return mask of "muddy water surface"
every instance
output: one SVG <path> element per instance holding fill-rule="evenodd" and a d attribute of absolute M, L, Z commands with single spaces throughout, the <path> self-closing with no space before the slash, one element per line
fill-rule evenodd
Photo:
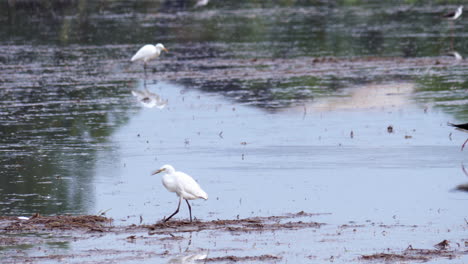
<path fill-rule="evenodd" d="M 39 240 L 24 241 L 9 233 L 1 236 L 16 239 L 12 246 L 1 244 L 7 260 L 17 261 L 12 256 L 35 257 L 31 261 L 49 263 L 73 257 L 85 261 L 137 261 L 182 263 L 194 255 L 205 255 L 214 262 L 233 261 L 225 256 L 252 257 L 238 261 L 290 263 L 366 261 L 359 256 L 384 252 L 402 254 L 409 245 L 417 249 L 433 249 L 433 245 L 446 239 L 450 241 L 455 260 L 443 254 L 438 263 L 466 263 L 466 192 L 456 190 L 468 181 L 464 166 L 468 166 L 467 154 L 459 149 L 468 135 L 447 126 L 447 122 L 468 122 L 466 83 L 467 63 L 448 55 L 456 50 L 462 57 L 467 46 L 462 29 L 467 22 L 462 19 L 452 23 L 438 19 L 438 14 L 455 6 L 358 4 L 257 4 L 244 1 L 213 3 L 202 9 L 193 9 L 191 2 L 102 1 L 98 7 L 95 2 L 81 1 L 79 8 L 73 4 L 51 8 L 37 6 L 2 7 L 1 47 L 5 52 L 0 55 L 0 193 L 1 215 L 8 216 L 83 214 L 104 214 L 114 219 L 113 226 L 152 225 L 172 212 L 177 205 L 177 198 L 162 187 L 159 175 L 149 175 L 166 162 L 194 176 L 210 196 L 209 201 L 193 201 L 193 215 L 201 221 L 280 216 L 304 211 L 310 214 L 285 221 L 320 222 L 322 226 L 255 230 L 189 229 L 181 233 L 179 229 L 156 236 L 143 227 L 104 235 L 49 233 L 26 235 Z M 141 65 L 127 61 L 142 43 L 163 42 L 171 51 L 152 63 L 146 80 Z M 189 211 L 183 206 L 175 221 L 187 220 Z M 82 237 L 77 243 L 63 237 Z M 103 257 L 91 250 L 106 252 Z"/>

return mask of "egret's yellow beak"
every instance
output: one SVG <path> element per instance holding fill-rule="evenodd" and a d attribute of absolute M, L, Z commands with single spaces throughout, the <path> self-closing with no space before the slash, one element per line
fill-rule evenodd
<path fill-rule="evenodd" d="M 164 51 L 169 52 L 169 50 L 165 48 L 163 48 Z"/>
<path fill-rule="evenodd" d="M 152 175 L 158 174 L 159 173 L 165 170 L 166 169 L 160 169 L 156 171 L 151 174 Z"/>

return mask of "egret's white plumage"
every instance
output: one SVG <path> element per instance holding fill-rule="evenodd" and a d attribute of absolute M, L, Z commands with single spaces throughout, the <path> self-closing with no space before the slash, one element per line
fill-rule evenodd
<path fill-rule="evenodd" d="M 209 2 L 209 0 L 198 0 L 194 7 L 196 8 L 206 6 Z"/>
<path fill-rule="evenodd" d="M 175 192 L 179 198 L 179 203 L 177 208 L 175 212 L 163 221 L 167 221 L 171 218 L 178 213 L 182 199 L 185 199 L 189 208 L 190 216 L 190 221 L 192 221 L 191 207 L 188 200 L 200 199 L 199 198 L 207 200 L 208 196 L 206 192 L 202 190 L 200 186 L 192 177 L 188 175 L 183 172 L 177 171 L 170 165 L 164 165 L 158 170 L 153 173 L 153 175 L 161 172 L 165 172 L 162 178 L 162 182 L 164 186 L 167 190 L 171 192 Z"/>
<path fill-rule="evenodd" d="M 163 51 L 169 52 L 168 51 L 164 46 L 164 45 L 160 43 L 156 45 L 147 44 L 140 48 L 137 52 L 131 59 L 132 62 L 139 60 L 143 60 L 145 63 L 152 59 L 153 59 L 160 56 L 162 50 Z"/>
<path fill-rule="evenodd" d="M 145 74 L 146 76 L 146 65 L 148 61 L 153 59 L 159 57 L 162 51 L 164 51 L 168 52 L 168 49 L 165 48 L 163 44 L 159 43 L 157 45 L 153 45 L 149 44 L 145 45 L 139 49 L 136 53 L 131 59 L 132 62 L 136 61 L 141 60 L 144 62 L 144 66 Z"/>

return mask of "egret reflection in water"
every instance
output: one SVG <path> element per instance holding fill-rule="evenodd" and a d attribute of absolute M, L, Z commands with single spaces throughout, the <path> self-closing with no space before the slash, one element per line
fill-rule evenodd
<path fill-rule="evenodd" d="M 447 55 L 454 58 L 457 61 L 459 61 L 463 60 L 463 56 L 459 53 L 456 51 L 450 51 L 452 52 L 448 52 Z"/>
<path fill-rule="evenodd" d="M 457 185 L 454 189 L 456 191 L 463 191 L 468 192 L 468 183 L 464 183 L 466 184 L 461 184 Z M 461 167 L 462 171 L 464 174 L 464 175 L 468 177 L 468 173 L 463 163 L 462 163 Z"/>
<path fill-rule="evenodd" d="M 201 252 L 197 254 L 191 254 L 174 258 L 171 259 L 166 263 L 171 264 L 184 264 L 201 263 L 203 263 L 198 260 L 203 260 L 207 258 L 208 254 L 205 252 Z"/>
<path fill-rule="evenodd" d="M 145 107 L 149 108 L 153 108 L 155 107 L 159 109 L 163 109 L 167 104 L 169 100 L 162 99 L 158 94 L 150 92 L 146 87 L 144 90 L 132 90 L 132 95 L 136 97 L 139 102 Z"/>

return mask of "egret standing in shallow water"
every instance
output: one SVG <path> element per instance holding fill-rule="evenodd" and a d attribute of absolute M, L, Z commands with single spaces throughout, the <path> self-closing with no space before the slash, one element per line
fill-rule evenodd
<path fill-rule="evenodd" d="M 157 174 L 161 172 L 165 172 L 165 174 L 162 178 L 162 182 L 164 186 L 167 190 L 171 192 L 175 192 L 179 198 L 179 202 L 176 211 L 167 218 L 164 219 L 164 223 L 165 222 L 172 218 L 176 214 L 178 213 L 183 198 L 185 200 L 189 208 L 190 220 L 191 223 L 192 221 L 191 207 L 188 200 L 194 200 L 200 198 L 207 200 L 208 196 L 205 191 L 203 191 L 197 182 L 190 176 L 182 172 L 176 170 L 170 165 L 163 165 L 159 170 L 155 171 L 152 175 Z"/>
<path fill-rule="evenodd" d="M 153 59 L 159 57 L 162 51 L 170 52 L 164 47 L 164 45 L 160 43 L 156 44 L 158 45 L 153 45 L 149 44 L 145 45 L 138 50 L 137 52 L 131 59 L 132 62 L 136 61 L 141 60 L 144 62 L 144 66 L 145 78 L 146 76 L 146 69 L 147 63 L 148 61 Z"/>
<path fill-rule="evenodd" d="M 459 6 L 456 10 L 443 15 L 444 18 L 451 20 L 450 22 L 451 28 L 451 48 L 453 51 L 454 47 L 453 43 L 454 41 L 454 28 L 453 21 L 457 20 L 462 14 L 463 12 L 463 6 Z"/>

